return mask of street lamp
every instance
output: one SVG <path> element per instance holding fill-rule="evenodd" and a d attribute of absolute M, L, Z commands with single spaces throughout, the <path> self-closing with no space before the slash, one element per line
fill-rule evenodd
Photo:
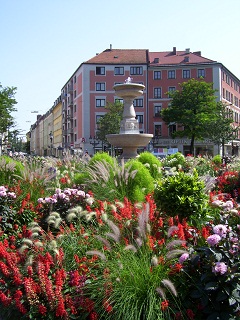
<path fill-rule="evenodd" d="M 90 135 L 89 140 L 90 144 L 93 145 L 94 151 L 95 154 L 95 149 L 96 147 L 100 142 L 101 141 L 94 136 L 93 139 Z"/>
<path fill-rule="evenodd" d="M 0 134 L 0 157 L 2 154 L 2 140 L 3 136 L 1 132 Z"/>
<path fill-rule="evenodd" d="M 53 141 L 53 135 L 51 130 L 49 134 L 50 140 L 50 156 L 52 156 Z"/>

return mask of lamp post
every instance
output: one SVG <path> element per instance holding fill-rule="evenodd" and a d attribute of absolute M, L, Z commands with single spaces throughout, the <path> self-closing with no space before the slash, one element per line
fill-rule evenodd
<path fill-rule="evenodd" d="M 2 154 L 2 140 L 3 136 L 1 132 L 0 134 L 0 157 Z"/>
<path fill-rule="evenodd" d="M 96 147 L 100 142 L 101 141 L 94 136 L 93 139 L 90 135 L 89 140 L 90 144 L 93 145 L 94 152 L 95 154 L 95 149 Z"/>
<path fill-rule="evenodd" d="M 51 130 L 49 134 L 50 140 L 50 156 L 52 156 L 52 152 L 53 144 L 52 145 L 53 141 L 53 135 Z"/>

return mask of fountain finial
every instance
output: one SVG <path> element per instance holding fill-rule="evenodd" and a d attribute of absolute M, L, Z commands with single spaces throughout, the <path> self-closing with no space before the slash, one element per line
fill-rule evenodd
<path fill-rule="evenodd" d="M 128 77 L 125 81 L 125 83 L 131 83 L 133 79 L 130 77 Z"/>

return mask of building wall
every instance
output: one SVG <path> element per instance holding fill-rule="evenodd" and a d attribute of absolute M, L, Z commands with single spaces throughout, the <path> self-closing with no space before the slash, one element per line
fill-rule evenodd
<path fill-rule="evenodd" d="M 53 142 L 53 147 L 54 155 L 56 156 L 60 156 L 62 153 L 62 109 L 62 104 L 61 95 L 54 103 L 53 109 L 52 114 L 53 112 L 53 139 L 52 144 Z"/>
<path fill-rule="evenodd" d="M 62 104 L 62 143 L 65 150 L 69 152 L 73 149 L 87 149 L 90 154 L 95 153 L 88 137 L 96 135 L 97 125 L 97 117 L 104 115 L 106 111 L 104 105 L 96 106 L 101 99 L 112 103 L 118 98 L 115 94 L 113 87 L 116 83 L 122 83 L 129 77 L 135 82 L 145 84 L 145 90 L 141 101 L 135 101 L 135 107 L 136 115 L 143 121 L 139 125 L 140 131 L 162 136 L 157 147 L 178 148 L 180 152 L 187 153 L 189 142 L 185 139 L 171 139 L 168 126 L 164 123 L 156 111 L 156 107 L 164 109 L 168 107 L 170 100 L 166 93 L 171 89 L 180 89 L 179 84 L 192 78 L 199 79 L 199 73 L 204 72 L 204 81 L 212 83 L 216 90 L 217 99 L 227 103 L 234 112 L 235 126 L 239 123 L 240 81 L 225 67 L 221 63 L 202 57 L 200 52 L 190 52 L 190 48 L 183 51 L 176 51 L 175 47 L 172 52 L 164 52 L 150 53 L 146 50 L 131 50 L 107 50 L 86 62 L 82 63 L 62 88 L 61 98 Z M 49 118 L 51 113 L 45 118 L 44 135 L 45 139 L 43 143 L 46 149 L 46 143 L 49 139 L 49 131 L 51 120 L 54 131 L 54 149 L 60 141 L 61 132 L 60 127 L 60 107 L 53 111 L 53 120 Z M 215 154 L 219 152 L 209 141 L 196 142 L 197 151 L 210 149 Z M 131 67 L 142 68 L 142 74 L 131 74 Z M 97 74 L 98 68 L 105 68 L 104 74 Z M 156 71 L 161 73 L 160 79 L 153 78 Z M 157 87 L 162 92 L 160 97 L 155 96 Z M 123 74 L 115 74 L 115 68 L 123 70 Z M 104 90 L 97 90 L 97 84 L 105 86 Z M 169 78 L 169 72 L 175 72 L 175 77 Z M 36 139 L 36 146 L 41 141 Z M 189 73 L 189 78 L 186 78 L 186 73 Z M 236 147 L 239 142 L 235 141 Z"/>

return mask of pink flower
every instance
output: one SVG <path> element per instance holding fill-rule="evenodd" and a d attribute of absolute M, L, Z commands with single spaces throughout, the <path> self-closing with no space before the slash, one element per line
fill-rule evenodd
<path fill-rule="evenodd" d="M 214 267 L 213 265 L 212 272 L 216 273 L 220 273 L 222 275 L 226 273 L 228 268 L 226 264 L 223 262 L 217 262 L 215 265 Z"/>
<path fill-rule="evenodd" d="M 16 194 L 13 192 L 8 192 L 8 197 L 15 199 L 16 198 Z"/>
<path fill-rule="evenodd" d="M 179 260 L 179 264 L 180 262 L 181 264 L 189 258 L 189 254 L 188 253 L 184 253 L 180 256 Z"/>
<path fill-rule="evenodd" d="M 228 230 L 227 231 L 227 226 L 222 224 L 219 224 L 213 227 L 213 231 L 214 233 L 219 235 L 220 236 L 225 238 Z"/>
<path fill-rule="evenodd" d="M 223 206 L 223 209 L 228 210 L 234 209 L 233 208 L 234 206 L 232 201 L 230 200 L 229 200 L 224 203 L 223 204 L 222 208 Z"/>
<path fill-rule="evenodd" d="M 56 194 L 60 194 L 61 193 L 61 189 L 60 188 L 56 188 L 55 192 Z"/>
<path fill-rule="evenodd" d="M 218 244 L 221 239 L 221 237 L 217 234 L 213 234 L 215 235 L 210 235 L 207 239 L 207 243 L 211 246 L 213 246 L 217 244 Z"/>

